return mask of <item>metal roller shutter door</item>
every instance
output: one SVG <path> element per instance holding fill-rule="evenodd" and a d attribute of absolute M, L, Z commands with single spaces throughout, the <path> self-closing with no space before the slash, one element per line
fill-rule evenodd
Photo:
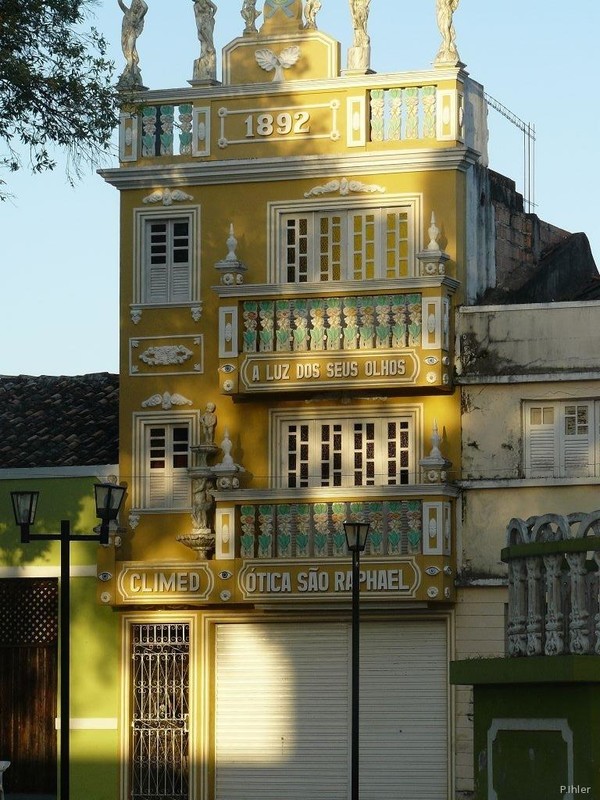
<path fill-rule="evenodd" d="M 216 626 L 215 799 L 223 800 L 347 800 L 349 791 L 350 667 L 350 625 L 343 623 L 242 623 Z M 445 623 L 420 621 L 416 622 L 365 622 L 361 627 L 361 797 L 365 800 L 442 800 L 447 795 L 447 663 Z"/>

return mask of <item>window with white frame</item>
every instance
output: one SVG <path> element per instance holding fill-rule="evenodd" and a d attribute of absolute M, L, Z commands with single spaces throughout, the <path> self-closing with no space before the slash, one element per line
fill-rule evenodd
<path fill-rule="evenodd" d="M 369 206 L 306 210 L 280 214 L 277 226 L 280 238 L 278 260 L 280 267 L 278 281 L 284 283 L 312 283 L 350 280 L 397 279 L 413 275 L 415 233 L 413 204 L 385 207 Z"/>
<path fill-rule="evenodd" d="M 525 472 L 527 477 L 590 477 L 597 474 L 595 451 L 597 444 L 598 411 L 599 407 L 598 401 L 578 400 L 577 401 L 541 402 L 527 401 L 524 406 L 525 452 Z"/>
<path fill-rule="evenodd" d="M 312 419 L 291 418 L 285 414 L 277 415 L 275 451 L 277 455 L 277 485 L 289 488 L 405 485 L 415 483 L 416 444 L 415 439 L 415 412 L 409 411 L 405 414 L 384 416 L 359 414 L 350 418 L 327 416 Z"/>
<path fill-rule="evenodd" d="M 198 249 L 197 232 L 197 210 L 179 210 L 167 213 L 163 210 L 141 211 L 136 212 L 137 240 L 135 259 L 136 264 L 134 294 L 134 303 L 154 305 L 184 304 L 197 301 L 198 269 L 196 253 Z"/>
<path fill-rule="evenodd" d="M 196 420 L 185 414 L 178 419 L 155 417 L 145 418 L 141 414 L 135 426 L 134 450 L 136 465 L 136 474 L 134 506 L 146 509 L 189 509 L 191 505 L 191 482 L 188 471 L 190 464 L 190 446 L 193 441 Z"/>

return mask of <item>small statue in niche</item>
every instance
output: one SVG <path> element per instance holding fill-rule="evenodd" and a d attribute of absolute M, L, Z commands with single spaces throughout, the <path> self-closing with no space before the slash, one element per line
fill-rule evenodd
<path fill-rule="evenodd" d="M 307 0 L 304 11 L 305 19 L 305 29 L 317 29 L 316 16 L 321 8 L 322 5 L 320 0 Z"/>
<path fill-rule="evenodd" d="M 211 487 L 208 478 L 204 477 L 194 480 L 192 518 L 195 531 L 207 532 L 211 530 L 209 522 L 209 513 L 213 505 L 214 500 L 211 491 Z"/>
<path fill-rule="evenodd" d="M 256 20 L 260 15 L 261 12 L 256 10 L 256 0 L 244 0 L 241 11 L 241 15 L 245 22 L 244 35 L 247 35 L 257 33 Z"/>
<path fill-rule="evenodd" d="M 131 88 L 142 87 L 143 83 L 139 66 L 139 56 L 136 45 L 137 41 L 143 30 L 144 24 L 144 18 L 148 10 L 145 0 L 132 0 L 128 8 L 122 0 L 117 1 L 123 13 L 121 40 L 122 51 L 126 61 L 126 66 L 118 82 L 118 88 Z"/>
<path fill-rule="evenodd" d="M 202 431 L 203 444 L 214 444 L 214 436 L 217 419 L 215 411 L 217 406 L 212 402 L 208 402 L 206 406 L 205 410 L 200 419 Z"/>
<path fill-rule="evenodd" d="M 437 0 L 436 7 L 437 24 L 442 37 L 442 42 L 434 63 L 455 63 L 460 60 L 455 41 L 455 31 L 452 20 L 453 14 L 456 10 L 460 0 Z"/>
<path fill-rule="evenodd" d="M 216 76 L 216 52 L 213 39 L 214 35 L 215 17 L 218 7 L 210 0 L 194 0 L 194 8 L 198 37 L 201 47 L 200 57 L 194 61 L 194 80 L 214 80 Z"/>

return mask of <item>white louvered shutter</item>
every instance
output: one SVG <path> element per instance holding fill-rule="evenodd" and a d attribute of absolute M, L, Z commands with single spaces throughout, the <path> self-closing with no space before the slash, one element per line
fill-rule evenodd
<path fill-rule="evenodd" d="M 344 623 L 326 624 L 218 624 L 216 635 L 215 764 L 215 800 L 347 800 L 349 789 L 350 752 L 350 626 Z M 364 622 L 361 627 L 361 800 L 439 800 L 447 795 L 447 654 L 444 622 Z"/>
<path fill-rule="evenodd" d="M 553 477 L 558 468 L 557 459 L 557 430 L 556 421 L 558 410 L 553 406 L 534 405 L 527 408 L 527 447 L 528 451 L 527 466 L 528 477 Z"/>
<path fill-rule="evenodd" d="M 146 229 L 145 257 L 146 261 L 144 302 L 157 304 L 189 302 L 191 298 L 190 223 L 188 218 L 153 220 L 148 222 Z"/>

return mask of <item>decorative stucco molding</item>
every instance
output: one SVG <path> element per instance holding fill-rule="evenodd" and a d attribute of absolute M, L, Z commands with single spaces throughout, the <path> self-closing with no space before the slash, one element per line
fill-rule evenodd
<path fill-rule="evenodd" d="M 138 358 L 150 366 L 161 365 L 177 365 L 182 364 L 194 355 L 192 350 L 180 344 L 181 345 L 172 345 L 156 346 L 147 348 Z"/>
<path fill-rule="evenodd" d="M 153 204 L 162 202 L 163 206 L 170 206 L 175 202 L 188 201 L 193 200 L 193 196 L 190 195 L 179 189 L 172 190 L 168 188 L 159 189 L 144 197 L 142 202 L 145 204 Z"/>
<path fill-rule="evenodd" d="M 157 393 L 153 395 L 141 403 L 141 406 L 145 408 L 160 406 L 165 410 L 170 410 L 173 406 L 192 405 L 192 401 L 182 395 L 176 393 L 171 395 L 169 392 L 164 392 L 163 394 Z"/>
<path fill-rule="evenodd" d="M 351 193 L 386 193 L 386 188 L 376 184 L 366 184 L 358 180 L 350 180 L 346 178 L 339 179 L 341 180 L 334 179 L 325 184 L 315 186 L 304 194 L 305 197 L 318 196 L 325 194 L 338 192 L 342 196 L 346 196 Z"/>

